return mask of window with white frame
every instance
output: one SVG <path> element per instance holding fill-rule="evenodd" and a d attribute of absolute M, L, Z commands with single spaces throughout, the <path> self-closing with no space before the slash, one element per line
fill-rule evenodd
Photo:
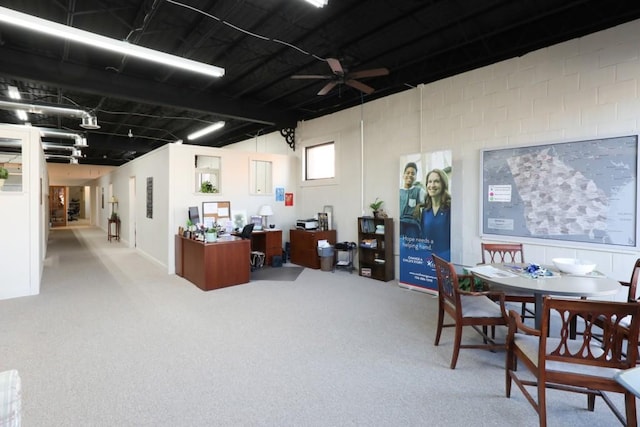
<path fill-rule="evenodd" d="M 335 142 L 329 142 L 311 146 L 305 148 L 305 164 L 304 179 L 305 181 L 335 178 Z"/>
<path fill-rule="evenodd" d="M 220 193 L 220 172 L 221 158 L 216 156 L 206 156 L 199 155 L 195 156 L 196 188 L 196 192 L 207 193 Z"/>

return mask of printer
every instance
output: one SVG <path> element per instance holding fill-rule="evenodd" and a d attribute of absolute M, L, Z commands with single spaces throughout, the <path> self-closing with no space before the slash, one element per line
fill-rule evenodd
<path fill-rule="evenodd" d="M 316 230 L 318 227 L 318 220 L 312 218 L 310 219 L 300 219 L 296 221 L 296 227 L 297 229 L 310 230 Z"/>

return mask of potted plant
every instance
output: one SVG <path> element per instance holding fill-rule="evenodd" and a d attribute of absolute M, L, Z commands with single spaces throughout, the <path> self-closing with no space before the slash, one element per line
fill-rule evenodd
<path fill-rule="evenodd" d="M 0 189 L 2 188 L 6 179 L 8 179 L 8 170 L 5 168 L 0 166 Z"/>
<path fill-rule="evenodd" d="M 209 181 L 204 181 L 201 183 L 200 192 L 203 193 L 217 193 L 218 191 L 216 187 Z"/>
<path fill-rule="evenodd" d="M 213 242 L 217 241 L 217 237 L 219 232 L 221 228 L 220 227 L 217 223 L 213 223 L 211 226 L 206 229 L 205 234 L 205 238 L 206 242 Z"/>
<path fill-rule="evenodd" d="M 372 210 L 373 212 L 373 216 L 376 217 L 378 216 L 378 212 L 383 204 L 384 202 L 377 197 L 376 197 L 375 201 L 370 204 L 369 206 Z"/>

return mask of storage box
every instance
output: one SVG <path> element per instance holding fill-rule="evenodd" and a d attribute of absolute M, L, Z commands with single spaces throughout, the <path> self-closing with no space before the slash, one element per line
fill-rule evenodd
<path fill-rule="evenodd" d="M 371 277 L 371 268 L 364 268 L 364 267 L 360 269 L 360 272 L 361 276 L 367 277 Z"/>

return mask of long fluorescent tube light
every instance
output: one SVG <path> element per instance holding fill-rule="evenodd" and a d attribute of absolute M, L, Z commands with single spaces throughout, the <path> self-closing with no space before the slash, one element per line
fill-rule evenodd
<path fill-rule="evenodd" d="M 214 77 L 222 77 L 225 73 L 224 68 L 202 63 L 185 58 L 150 49 L 145 47 L 113 39 L 96 34 L 29 15 L 6 8 L 0 6 L 0 22 L 49 35 L 99 48 L 134 57 L 148 60 L 154 62 Z"/>
<path fill-rule="evenodd" d="M 319 8 L 323 7 L 328 4 L 328 0 L 305 0 L 309 3 Z"/>
<path fill-rule="evenodd" d="M 189 140 L 194 140 L 208 134 L 220 129 L 225 126 L 225 122 L 224 121 L 220 121 L 193 133 L 187 136 L 188 141 Z"/>

